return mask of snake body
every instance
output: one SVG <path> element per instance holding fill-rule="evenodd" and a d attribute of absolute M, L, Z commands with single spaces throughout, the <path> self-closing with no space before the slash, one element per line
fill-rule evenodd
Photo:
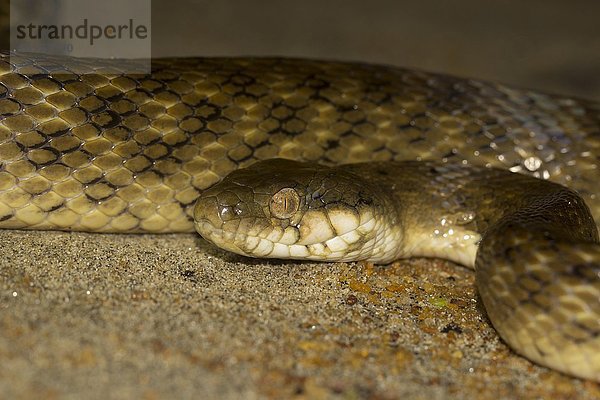
<path fill-rule="evenodd" d="M 0 60 L 0 228 L 112 232 L 199 232 L 206 238 L 231 251 L 247 255 L 326 260 L 367 260 L 383 263 L 410 256 L 439 256 L 475 268 L 479 290 L 493 325 L 510 346 L 533 361 L 578 377 L 600 381 L 600 254 L 596 221 L 600 221 L 600 106 L 593 102 L 514 89 L 495 84 L 391 67 L 291 59 L 207 59 L 191 58 L 154 60 L 152 75 L 129 75 L 119 70 L 119 61 L 73 60 L 96 70 L 84 75 L 70 71 L 59 59 L 1 55 Z"/>

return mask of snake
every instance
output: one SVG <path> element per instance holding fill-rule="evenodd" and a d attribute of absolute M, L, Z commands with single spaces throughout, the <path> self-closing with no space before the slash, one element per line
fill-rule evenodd
<path fill-rule="evenodd" d="M 247 256 L 320 261 L 365 261 L 384 265 L 406 257 L 442 257 L 475 270 L 477 288 L 493 327 L 512 349 L 533 362 L 575 377 L 600 381 L 600 250 L 596 220 L 600 222 L 600 105 L 592 101 L 417 70 L 361 63 L 279 58 L 154 58 L 150 74 L 129 74 L 120 60 L 65 59 L 55 56 L 0 54 L 0 228 L 118 233 L 198 232 L 207 240 L 228 251 Z M 81 74 L 71 66 L 83 65 L 90 70 Z"/>

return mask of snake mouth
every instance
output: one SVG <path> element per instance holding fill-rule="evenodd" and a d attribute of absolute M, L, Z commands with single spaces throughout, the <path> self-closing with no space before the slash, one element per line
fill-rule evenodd
<path fill-rule="evenodd" d="M 216 246 L 240 255 L 249 256 L 253 256 L 247 253 L 242 247 L 238 246 L 238 243 L 246 243 L 248 235 L 240 232 L 236 232 L 228 231 L 224 229 L 215 227 L 209 219 L 205 218 L 201 218 L 195 222 L 197 232 L 206 240 L 216 245 Z"/>
<path fill-rule="evenodd" d="M 327 243 L 301 244 L 297 243 L 297 232 L 296 228 L 288 228 L 284 241 L 288 241 L 289 243 L 276 242 L 270 239 L 268 234 L 265 236 L 257 236 L 238 231 L 232 231 L 214 226 L 209 219 L 201 218 L 196 223 L 196 229 L 202 237 L 217 246 L 234 253 L 248 257 L 259 258 L 293 259 L 302 260 L 327 261 L 344 261 L 353 259 L 353 255 L 348 256 L 346 251 L 330 247 Z"/>
<path fill-rule="evenodd" d="M 305 258 L 310 255 L 307 249 L 303 246 L 292 244 L 286 244 L 275 242 L 269 239 L 268 234 L 266 237 L 254 235 L 244 232 L 239 229 L 235 230 L 230 230 L 214 226 L 209 219 L 199 219 L 196 223 L 196 229 L 203 238 L 222 248 L 240 255 L 256 258 Z M 298 251 L 300 247 L 305 251 Z"/>
<path fill-rule="evenodd" d="M 350 261 L 355 260 L 359 250 L 350 251 L 347 246 L 339 247 L 339 240 L 307 244 L 298 244 L 298 230 L 290 226 L 283 235 L 275 234 L 273 229 L 268 235 L 263 229 L 260 236 L 252 235 L 238 230 L 234 231 L 216 227 L 208 218 L 200 218 L 196 223 L 196 230 L 206 240 L 221 248 L 246 257 L 324 261 Z M 280 237 L 280 241 L 274 241 L 271 236 Z"/>
<path fill-rule="evenodd" d="M 233 231 L 217 227 L 215 227 L 208 218 L 201 218 L 196 223 L 196 229 L 203 238 L 222 248 L 240 255 L 257 258 L 259 257 L 272 258 L 293 258 L 290 249 L 305 246 L 301 246 L 292 244 L 288 245 L 274 242 L 265 237 L 257 236 L 242 232 L 238 230 Z M 297 256 L 297 258 L 308 255 L 308 251 L 306 250 Z"/>

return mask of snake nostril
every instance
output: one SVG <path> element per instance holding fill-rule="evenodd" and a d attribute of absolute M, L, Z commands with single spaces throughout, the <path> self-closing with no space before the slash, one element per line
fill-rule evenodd
<path fill-rule="evenodd" d="M 228 221 L 232 220 L 236 215 L 235 208 L 230 206 L 221 206 L 218 212 L 221 220 L 225 222 Z"/>

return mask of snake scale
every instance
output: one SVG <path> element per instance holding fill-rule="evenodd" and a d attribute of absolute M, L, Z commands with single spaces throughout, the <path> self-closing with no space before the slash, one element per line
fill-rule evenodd
<path fill-rule="evenodd" d="M 228 250 L 252 256 L 325 260 L 366 260 L 383 263 L 410 256 L 438 256 L 475 268 L 478 288 L 493 326 L 513 349 L 533 361 L 574 376 L 600 381 L 600 249 L 595 221 L 600 221 L 600 106 L 593 102 L 510 88 L 502 85 L 398 68 L 362 64 L 273 58 L 180 58 L 153 60 L 152 75 L 128 75 L 119 70 L 119 61 L 71 60 L 94 68 L 94 73 L 78 74 L 51 57 L 42 66 L 33 55 L 0 56 L 0 228 L 122 232 L 199 232 L 207 239 Z"/>

